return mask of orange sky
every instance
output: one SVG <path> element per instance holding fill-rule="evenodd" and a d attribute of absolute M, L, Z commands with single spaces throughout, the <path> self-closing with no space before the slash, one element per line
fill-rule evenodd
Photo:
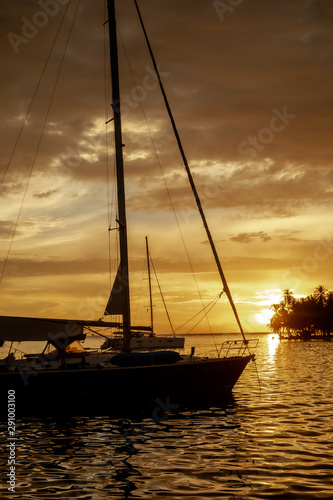
<path fill-rule="evenodd" d="M 201 0 L 140 0 L 140 6 L 185 149 L 245 331 L 263 330 L 270 302 L 279 301 L 282 289 L 292 288 L 296 296 L 309 294 L 320 284 L 333 289 L 331 217 L 332 183 L 332 109 L 333 3 L 329 0 L 261 1 L 221 2 Z M 52 317 L 99 318 L 103 313 L 110 285 L 108 240 L 111 236 L 112 273 L 116 268 L 115 232 L 108 233 L 109 221 L 116 216 L 107 203 L 114 201 L 112 123 L 108 125 L 109 169 L 109 189 L 105 153 L 104 1 L 81 0 L 49 112 L 47 112 L 76 1 L 70 0 L 66 16 L 7 172 L 6 169 L 67 5 L 67 0 L 45 2 L 4 0 L 1 5 L 1 148 L 0 153 L 1 187 L 0 254 L 2 270 L 0 314 Z M 131 0 L 117 1 L 120 48 L 125 167 L 127 182 L 129 241 L 132 276 L 133 321 L 147 321 L 144 272 L 144 236 L 148 234 L 152 256 L 175 328 L 197 313 L 201 304 L 156 157 L 156 148 L 205 305 L 222 290 L 214 263 L 187 183 Z M 229 306 L 222 300 L 209 315 L 213 331 L 237 331 Z M 166 332 L 165 319 L 160 316 L 156 289 L 156 325 Z M 47 122 L 35 162 L 34 157 L 45 118 Z M 195 331 L 208 331 L 206 320 Z M 3 266 L 10 247 L 9 261 Z M 142 108 L 149 124 L 149 133 Z"/>

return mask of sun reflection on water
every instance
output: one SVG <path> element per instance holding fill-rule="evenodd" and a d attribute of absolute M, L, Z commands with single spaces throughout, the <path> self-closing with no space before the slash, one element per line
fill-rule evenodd
<path fill-rule="evenodd" d="M 268 353 L 271 357 L 275 355 L 275 353 L 280 341 L 279 336 L 276 334 L 270 334 L 268 338 Z"/>

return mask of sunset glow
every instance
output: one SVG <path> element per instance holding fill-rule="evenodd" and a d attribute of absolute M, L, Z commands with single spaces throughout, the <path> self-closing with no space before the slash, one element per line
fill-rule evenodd
<path fill-rule="evenodd" d="M 195 1 L 191 3 L 150 1 L 142 2 L 142 12 L 155 50 L 166 89 L 230 288 L 246 331 L 265 330 L 271 316 L 270 304 L 280 302 L 284 288 L 292 289 L 296 296 L 306 295 L 319 284 L 333 289 L 331 227 L 332 175 L 331 158 L 331 77 L 331 3 L 324 2 L 321 10 L 312 11 L 308 2 L 302 13 L 285 2 L 261 5 L 242 2 L 222 21 L 212 2 Z M 60 65 L 64 42 L 59 38 L 44 75 L 42 71 L 64 12 L 64 6 L 25 43 L 14 43 L 10 33 L 23 36 L 23 19 L 34 20 L 37 3 L 20 1 L 3 4 L 1 104 L 1 137 L 0 168 L 3 178 L 0 201 L 1 299 L 0 314 L 54 317 L 101 317 L 117 266 L 113 139 L 110 105 L 110 88 L 104 77 L 104 2 L 81 2 L 61 70 Z M 118 2 L 118 28 L 124 43 L 120 53 L 124 145 L 133 318 L 144 320 L 146 302 L 141 295 L 145 254 L 144 237 L 149 234 L 151 252 L 175 329 L 217 298 L 222 287 L 181 162 L 131 2 Z M 238 329 L 224 295 L 194 331 L 234 331 Z M 160 309 L 156 282 L 156 323 L 163 332 L 170 328 Z M 74 16 L 74 6 L 69 6 L 68 17 Z M 25 117 L 25 125 L 14 150 Z M 59 71 L 58 84 L 52 90 Z"/>

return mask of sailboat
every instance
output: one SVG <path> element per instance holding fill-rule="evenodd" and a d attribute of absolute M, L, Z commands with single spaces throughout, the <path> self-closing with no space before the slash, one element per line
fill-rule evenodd
<path fill-rule="evenodd" d="M 147 269 L 148 274 L 150 325 L 149 332 L 145 331 L 137 331 L 131 334 L 131 350 L 152 350 L 165 348 L 184 349 L 185 337 L 176 336 L 174 330 L 172 335 L 156 335 L 154 332 L 154 323 L 153 304 L 151 280 L 151 259 L 149 250 L 148 237 L 145 237 L 146 245 Z M 121 270 L 119 267 L 117 274 L 105 311 L 105 315 L 118 314 L 122 313 L 120 296 L 119 292 L 121 285 Z M 117 349 L 122 349 L 124 342 L 123 335 L 118 332 L 111 337 L 107 337 L 104 343 L 102 344 L 101 349 L 106 349 L 110 348 Z M 163 302 L 166 309 L 165 301 L 162 293 L 160 289 Z M 167 309 L 165 310 L 169 319 L 169 316 Z M 119 306 L 117 303 L 119 300 Z"/>
<path fill-rule="evenodd" d="M 152 326 L 135 326 L 131 322 L 129 259 L 128 252 L 126 206 L 122 134 L 121 104 L 119 82 L 117 35 L 115 12 L 115 0 L 107 0 L 111 70 L 112 102 L 115 144 L 120 261 L 115 283 L 111 290 L 110 298 L 106 307 L 106 315 L 120 314 L 121 321 L 56 319 L 4 316 L 0 317 L 0 343 L 10 342 L 9 354 L 0 362 L 0 387 L 2 392 L 15 391 L 18 413 L 52 411 L 59 410 L 68 413 L 70 407 L 77 412 L 93 408 L 108 412 L 120 405 L 132 406 L 140 402 L 151 402 L 168 398 L 179 405 L 197 401 L 210 395 L 221 401 L 228 396 L 247 365 L 255 356 L 250 350 L 227 282 L 218 255 L 180 139 L 136 0 L 135 4 L 151 58 L 194 196 L 207 236 L 222 284 L 223 291 L 228 298 L 242 337 L 241 341 L 234 341 L 231 349 L 215 358 L 196 356 L 194 347 L 187 356 L 174 349 L 178 343 L 154 345 L 154 350 L 135 350 L 136 332 L 153 334 Z M 85 339 L 87 329 L 93 328 L 105 329 L 112 328 L 120 330 L 122 338 L 117 350 L 89 351 L 79 347 L 79 342 Z M 45 340 L 46 346 L 40 354 L 26 354 L 22 359 L 17 359 L 12 349 L 13 343 L 23 341 L 36 342 Z"/>

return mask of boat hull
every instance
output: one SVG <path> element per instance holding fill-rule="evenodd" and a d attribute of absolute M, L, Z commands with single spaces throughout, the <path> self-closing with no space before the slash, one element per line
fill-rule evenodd
<path fill-rule="evenodd" d="M 182 362 L 171 364 L 129 367 L 91 368 L 86 367 L 60 370 L 32 370 L 25 372 L 8 372 L 0 373 L 2 400 L 3 402 L 9 389 L 15 392 L 17 415 L 48 413 L 53 412 L 78 415 L 85 413 L 113 413 L 123 409 L 133 409 L 143 405 L 154 404 L 158 401 L 170 401 L 176 408 L 200 403 L 204 400 L 222 401 L 231 396 L 232 389 L 253 355 Z"/>
<path fill-rule="evenodd" d="M 135 351 L 139 350 L 158 349 L 183 349 L 184 347 L 185 339 L 182 337 L 177 337 L 149 336 L 147 337 L 143 336 L 138 337 L 131 337 L 131 348 Z M 105 344 L 110 347 L 116 350 L 122 350 L 124 343 L 122 338 L 110 338 Z"/>

